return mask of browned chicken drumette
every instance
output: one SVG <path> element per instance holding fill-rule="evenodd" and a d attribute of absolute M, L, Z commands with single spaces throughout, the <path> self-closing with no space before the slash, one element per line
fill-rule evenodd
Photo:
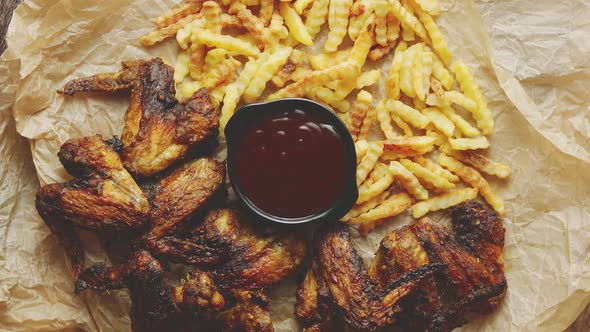
<path fill-rule="evenodd" d="M 363 330 L 373 330 L 393 324 L 397 320 L 397 316 L 401 311 L 400 302 L 425 280 L 443 268 L 443 264 L 429 264 L 416 269 L 389 281 L 386 287 L 380 289 L 370 277 L 364 264 L 353 245 L 347 227 L 341 224 L 333 224 L 319 232 L 317 242 L 317 267 L 312 266 L 311 271 L 307 274 L 302 287 L 299 291 L 296 313 L 305 324 L 306 331 L 319 331 L 326 328 L 324 320 L 326 313 L 341 314 L 347 323 L 355 328 Z"/>
<path fill-rule="evenodd" d="M 150 208 L 146 195 L 142 191 L 124 167 L 116 151 L 117 145 L 117 139 L 106 141 L 99 135 L 67 140 L 63 145 L 58 155 L 65 168 L 75 179 L 65 183 L 56 183 L 43 186 L 36 195 L 36 205 L 38 212 L 64 246 L 71 259 L 75 279 L 83 265 L 83 253 L 78 239 L 73 229 L 74 225 L 95 230 L 103 230 L 116 231 L 133 229 L 141 226 L 148 220 Z"/>
<path fill-rule="evenodd" d="M 330 330 L 339 315 L 343 315 L 347 323 L 357 328 L 370 330 L 394 324 L 405 331 L 449 331 L 464 324 L 471 313 L 488 313 L 496 308 L 503 298 L 507 286 L 504 271 L 502 253 L 504 242 L 504 229 L 497 214 L 473 201 L 454 207 L 452 214 L 453 232 L 440 224 L 424 218 L 414 224 L 389 233 L 383 240 L 367 273 L 361 260 L 356 255 L 346 232 L 341 225 L 322 234 L 318 252 L 299 289 L 296 314 L 308 332 Z M 443 273 L 426 273 L 434 264 L 443 264 Z M 379 301 L 369 294 L 390 294 Z M 413 279 L 417 272 L 419 277 Z M 394 288 L 401 285 L 406 287 Z"/>
<path fill-rule="evenodd" d="M 130 104 L 125 117 L 125 123 L 121 139 L 123 144 L 121 156 L 125 166 L 134 177 L 147 177 L 165 170 L 176 161 L 185 157 L 191 148 L 217 135 L 219 123 L 218 106 L 206 89 L 199 90 L 191 97 L 179 103 L 175 97 L 175 90 L 173 76 L 174 68 L 163 63 L 161 59 L 157 58 L 147 61 L 133 61 L 123 62 L 123 70 L 116 73 L 100 74 L 71 81 L 59 92 L 68 95 L 72 95 L 77 92 L 96 92 L 111 93 L 124 90 L 131 90 Z"/>

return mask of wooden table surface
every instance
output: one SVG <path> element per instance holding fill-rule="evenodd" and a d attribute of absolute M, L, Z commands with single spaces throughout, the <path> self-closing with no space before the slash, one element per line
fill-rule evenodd
<path fill-rule="evenodd" d="M 22 0 L 0 0 L 0 55 L 6 48 L 6 43 L 4 37 L 13 12 L 16 7 Z M 569 332 L 585 332 L 590 330 L 590 304 L 573 324 L 566 330 Z"/>

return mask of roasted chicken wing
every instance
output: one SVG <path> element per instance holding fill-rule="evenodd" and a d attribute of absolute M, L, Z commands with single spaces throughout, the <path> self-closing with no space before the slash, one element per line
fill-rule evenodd
<path fill-rule="evenodd" d="M 312 272 L 315 279 L 322 279 L 330 292 L 332 311 L 342 314 L 347 323 L 355 328 L 365 330 L 373 330 L 393 324 L 401 310 L 400 301 L 414 290 L 424 280 L 443 268 L 444 264 L 429 264 L 416 269 L 390 281 L 385 288 L 381 289 L 371 280 L 362 260 L 353 246 L 347 226 L 340 224 L 333 224 L 319 232 L 317 241 L 318 275 Z M 313 317 L 311 317 L 312 324 L 309 329 L 318 329 L 320 324 L 313 321 Z M 310 293 L 305 290 L 300 290 L 299 300 L 307 302 L 301 294 Z M 310 314 L 314 312 L 312 303 Z M 303 306 L 298 305 L 300 312 Z M 309 303 L 315 302 L 312 298 Z M 309 283 L 304 286 L 309 288 Z"/>
<path fill-rule="evenodd" d="M 58 155 L 65 168 L 75 179 L 65 183 L 56 183 L 43 186 L 36 195 L 36 206 L 40 215 L 57 236 L 71 258 L 75 277 L 83 264 L 83 253 L 72 226 L 77 226 L 97 230 L 114 231 L 134 229 L 143 225 L 149 218 L 150 207 L 146 196 L 123 166 L 116 150 L 118 143 L 117 139 L 106 141 L 99 135 L 67 140 L 62 146 Z"/>
<path fill-rule="evenodd" d="M 156 58 L 148 61 L 135 61 L 123 62 L 123 70 L 117 73 L 100 74 L 71 81 L 59 92 L 69 96 L 77 92 L 96 92 L 111 93 L 124 90 L 131 90 L 131 100 L 126 116 L 122 137 L 123 147 L 121 154 L 124 165 L 134 177 L 144 177 L 153 175 L 166 169 L 179 159 L 184 158 L 191 148 L 217 135 L 219 123 L 217 104 L 206 89 L 199 90 L 191 97 L 179 103 L 176 99 L 172 67 L 163 63 L 161 59 Z"/>

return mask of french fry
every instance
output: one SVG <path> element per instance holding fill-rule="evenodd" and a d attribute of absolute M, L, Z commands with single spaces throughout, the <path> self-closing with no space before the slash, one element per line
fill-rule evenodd
<path fill-rule="evenodd" d="M 315 55 L 309 56 L 309 62 L 311 66 L 314 70 L 320 70 L 328 68 L 336 64 L 347 60 L 350 56 L 352 49 L 345 49 L 347 50 L 342 50 L 334 52 L 328 53 L 322 53 Z"/>
<path fill-rule="evenodd" d="M 463 94 L 457 91 L 444 91 L 444 99 L 448 105 L 455 104 L 460 106 L 472 113 L 478 112 L 477 111 L 478 106 L 474 101 Z"/>
<path fill-rule="evenodd" d="M 390 11 L 388 11 L 387 16 L 387 39 L 389 43 L 393 43 L 394 42 L 399 38 L 400 30 L 400 22 L 394 14 Z"/>
<path fill-rule="evenodd" d="M 359 216 L 371 210 L 380 204 L 384 201 L 391 195 L 391 191 L 385 191 L 377 196 L 361 204 L 354 206 L 345 216 L 340 219 L 341 221 L 346 222 L 351 219 Z"/>
<path fill-rule="evenodd" d="M 248 6 L 256 6 L 260 5 L 261 0 L 238 0 L 237 2 L 241 3 L 242 4 Z M 232 1 L 233 3 L 237 3 L 235 2 L 237 1 Z M 221 1 L 225 1 L 227 0 L 223 0 Z"/>
<path fill-rule="evenodd" d="M 389 73 L 389 75 L 385 83 L 386 87 L 387 96 L 391 99 L 399 99 L 400 91 L 399 82 L 400 84 L 400 70 L 402 65 L 403 55 L 404 51 L 408 48 L 406 42 L 401 41 L 397 46 L 394 52 L 394 56 L 392 62 Z"/>
<path fill-rule="evenodd" d="M 369 61 L 376 61 L 381 59 L 391 52 L 392 48 L 391 46 L 384 46 L 378 45 L 371 49 L 367 57 Z"/>
<path fill-rule="evenodd" d="M 267 61 L 260 66 L 253 78 L 250 82 L 243 95 L 244 99 L 247 103 L 252 103 L 261 95 L 265 88 L 267 83 L 278 70 L 285 64 L 293 49 L 290 47 L 281 47 L 272 52 Z"/>
<path fill-rule="evenodd" d="M 429 119 L 431 124 L 432 124 L 446 136 L 449 137 L 453 137 L 455 128 L 455 126 L 452 121 L 449 120 L 445 115 L 435 108 L 428 107 L 422 110 L 422 114 L 426 115 Z"/>
<path fill-rule="evenodd" d="M 207 53 L 205 60 L 205 65 L 207 76 L 202 82 L 204 87 L 212 89 L 220 85 L 228 84 L 232 81 L 236 71 L 241 66 L 240 62 L 232 57 L 226 58 L 227 51 L 223 49 L 213 49 Z"/>
<path fill-rule="evenodd" d="M 223 23 L 221 19 L 222 12 L 220 6 L 214 1 L 207 1 L 203 3 L 201 12 L 205 21 L 204 26 L 207 30 L 217 33 L 221 33 L 223 27 Z"/>
<path fill-rule="evenodd" d="M 474 168 L 480 172 L 495 176 L 502 179 L 509 178 L 512 173 L 512 169 L 509 167 L 498 162 L 494 162 L 483 155 L 475 151 L 454 151 L 452 156 L 460 161 Z"/>
<path fill-rule="evenodd" d="M 426 39 L 426 30 L 422 24 L 407 8 L 403 7 L 399 1 L 394 0 L 389 3 L 390 10 L 402 24 L 402 28 L 406 27 L 410 28 L 414 32 L 422 39 Z"/>
<path fill-rule="evenodd" d="M 221 48 L 233 53 L 248 56 L 260 56 L 260 51 L 256 46 L 231 36 L 216 33 L 200 28 L 196 28 L 192 30 L 191 38 L 192 42 L 206 45 L 210 47 Z"/>
<path fill-rule="evenodd" d="M 428 186 L 438 190 L 444 191 L 448 191 L 454 188 L 456 186 L 451 182 L 446 179 L 440 177 L 428 169 L 408 159 L 401 159 L 400 163 L 417 177 L 420 181 Z"/>
<path fill-rule="evenodd" d="M 420 200 L 428 199 L 428 192 L 420 183 L 416 176 L 406 168 L 398 161 L 390 161 L 389 168 L 393 175 L 393 176 L 411 195 Z"/>
<path fill-rule="evenodd" d="M 383 153 L 380 159 L 387 160 L 395 160 L 424 154 L 434 150 L 434 138 L 425 136 L 416 136 L 412 137 L 402 136 L 398 136 L 382 142 L 383 146 Z"/>
<path fill-rule="evenodd" d="M 331 0 L 329 3 L 328 20 L 329 30 L 326 42 L 323 49 L 327 52 L 335 52 L 347 33 L 348 19 L 353 0 Z"/>
<path fill-rule="evenodd" d="M 346 123 L 350 133 L 353 138 L 356 142 L 360 133 L 363 122 L 367 114 L 369 107 L 358 107 L 358 105 L 355 105 L 350 113 L 350 117 Z M 357 103 L 359 98 L 357 94 Z"/>
<path fill-rule="evenodd" d="M 458 182 L 459 178 L 454 174 L 435 162 L 430 159 L 426 158 L 423 156 L 417 156 L 412 158 L 415 162 L 428 169 L 439 176 L 444 178 L 451 182 Z"/>
<path fill-rule="evenodd" d="M 361 204 L 370 200 L 376 197 L 387 190 L 393 182 L 393 176 L 391 172 L 387 166 L 382 163 L 378 163 L 375 167 L 374 173 L 378 170 L 381 176 L 369 186 L 364 190 L 360 190 L 358 198 L 356 204 Z"/>
<path fill-rule="evenodd" d="M 226 90 L 226 93 L 224 97 L 220 118 L 220 132 L 223 133 L 225 126 L 235 111 L 237 105 L 243 93 L 261 65 L 268 59 L 268 53 L 264 53 L 256 60 L 251 58 L 245 65 L 243 69 L 240 73 L 237 80 L 229 85 Z"/>
<path fill-rule="evenodd" d="M 373 14 L 375 9 L 376 1 L 355 1 L 351 8 L 350 13 L 350 17 L 348 27 L 348 34 L 351 40 L 355 41 L 358 37 L 361 32 L 366 30 L 367 27 L 374 21 Z"/>
<path fill-rule="evenodd" d="M 477 106 L 477 110 L 473 114 L 478 126 L 484 135 L 488 135 L 493 133 L 494 126 L 494 122 L 492 114 L 488 108 L 483 96 L 478 87 L 471 71 L 461 60 L 457 60 L 451 65 L 450 69 L 455 74 L 461 88 L 465 95 L 476 102 Z"/>
<path fill-rule="evenodd" d="M 367 108 L 366 116 L 365 117 L 359 133 L 359 139 L 366 139 L 368 135 L 370 129 L 373 123 L 375 122 L 377 115 L 376 109 L 372 105 L 372 95 L 366 91 L 362 90 L 357 96 L 357 100 L 355 102 L 355 107 Z"/>
<path fill-rule="evenodd" d="M 282 2 L 279 5 L 280 13 L 283 17 L 288 28 L 292 36 L 299 42 L 303 44 L 308 46 L 313 45 L 313 39 L 307 30 L 301 18 L 297 13 L 290 3 Z"/>
<path fill-rule="evenodd" d="M 176 6 L 169 12 L 157 18 L 156 22 L 157 28 L 164 28 L 177 22 L 183 18 L 191 14 L 197 14 L 201 10 L 204 0 L 189 1 L 191 2 L 182 3 Z"/>
<path fill-rule="evenodd" d="M 340 81 L 334 81 L 326 83 L 326 87 L 334 90 L 334 98 L 337 100 L 341 100 L 347 97 L 355 88 L 359 89 L 376 84 L 380 80 L 381 71 L 377 69 L 364 72 L 356 79 L 356 83 L 354 80 Z"/>
<path fill-rule="evenodd" d="M 141 38 L 140 40 L 144 46 L 151 46 L 155 45 L 155 44 L 173 36 L 181 29 L 191 22 L 200 17 L 196 14 L 191 14 L 182 18 L 174 23 L 167 26 L 151 32 Z"/>
<path fill-rule="evenodd" d="M 296 0 L 293 5 L 294 9 L 296 10 L 299 15 L 303 15 L 304 10 L 308 8 L 313 2 L 313 0 Z"/>
<path fill-rule="evenodd" d="M 190 39 L 193 27 L 205 27 L 205 19 L 200 15 L 201 17 L 197 18 L 191 22 L 187 24 L 176 32 L 176 39 L 178 44 L 183 50 L 188 48 L 190 45 Z"/>
<path fill-rule="evenodd" d="M 417 128 L 423 129 L 431 122 L 428 118 L 415 109 L 397 100 L 390 100 L 385 103 L 385 107 L 392 113 L 400 117 L 405 121 L 410 123 Z"/>
<path fill-rule="evenodd" d="M 177 84 L 182 82 L 188 74 L 189 73 L 190 53 L 188 50 L 182 50 L 184 51 L 180 52 L 177 58 L 176 63 L 174 67 L 175 68 L 174 75 L 174 80 Z"/>
<path fill-rule="evenodd" d="M 469 137 L 473 137 L 481 135 L 481 133 L 458 114 L 456 112 L 452 107 L 448 106 L 444 106 L 439 109 L 443 114 L 455 124 L 456 128 L 460 130 L 463 134 Z"/>
<path fill-rule="evenodd" d="M 426 136 L 431 137 L 435 139 L 434 144 L 434 145 L 439 146 L 446 144 L 449 144 L 446 142 L 448 142 L 447 138 L 445 135 L 441 134 L 434 130 L 428 130 L 427 128 L 426 135 Z"/>
<path fill-rule="evenodd" d="M 250 33 L 253 36 L 258 40 L 258 47 L 269 47 L 274 44 L 272 32 L 269 29 L 265 28 L 265 23 L 256 16 L 242 3 L 238 2 L 234 2 L 229 9 L 229 13 L 236 15 L 243 25 Z"/>
<path fill-rule="evenodd" d="M 274 0 L 260 0 L 260 10 L 259 15 L 261 20 L 265 26 L 269 26 L 269 24 L 271 21 L 273 13 L 274 7 Z"/>
<path fill-rule="evenodd" d="M 384 46 L 388 46 L 387 25 L 388 3 L 386 0 L 375 0 L 376 4 L 374 13 L 375 15 L 375 40 L 379 45 Z"/>
<path fill-rule="evenodd" d="M 398 116 L 396 115 L 390 114 L 390 116 L 394 123 L 403 131 L 405 136 L 414 136 L 414 134 L 410 126 L 403 120 Z"/>
<path fill-rule="evenodd" d="M 433 16 L 439 15 L 440 13 L 440 5 L 439 0 L 414 0 L 415 2 L 419 7 L 421 9 L 425 11 L 429 14 Z"/>
<path fill-rule="evenodd" d="M 403 52 L 403 56 L 401 64 L 399 79 L 399 83 L 400 89 L 404 94 L 411 98 L 416 97 L 416 92 L 414 88 L 412 77 L 412 66 L 414 61 L 414 57 L 419 44 L 421 43 L 413 45 Z"/>
<path fill-rule="evenodd" d="M 372 38 L 369 32 L 366 31 L 361 33 L 355 42 L 351 51 L 349 59 L 352 63 L 356 65 L 359 69 L 362 68 L 367 58 L 369 52 L 372 45 Z"/>
<path fill-rule="evenodd" d="M 310 75 L 313 71 L 308 68 L 302 67 L 298 67 L 300 68 L 296 68 L 294 72 L 291 75 L 291 79 L 296 82 L 300 81 L 304 79 Z"/>
<path fill-rule="evenodd" d="M 385 107 L 385 100 L 381 100 L 378 104 L 376 108 L 377 114 L 377 118 L 381 129 L 387 139 L 392 139 L 397 136 L 398 136 L 395 132 L 391 123 L 391 119 L 389 111 Z"/>
<path fill-rule="evenodd" d="M 379 158 L 383 152 L 383 144 L 379 142 L 370 142 L 368 148 L 365 153 L 362 159 L 357 168 L 356 177 L 357 184 L 361 185 L 376 165 Z"/>
<path fill-rule="evenodd" d="M 268 28 L 271 32 L 276 42 L 276 39 L 281 40 L 285 39 L 289 37 L 289 33 L 288 29 L 284 26 L 284 21 L 283 17 L 279 14 L 274 12 L 271 16 L 271 20 L 269 25 Z"/>
<path fill-rule="evenodd" d="M 388 198 L 375 208 L 357 217 L 349 219 L 347 223 L 351 225 L 361 225 L 374 224 L 383 219 L 396 216 L 404 212 L 412 205 L 414 201 L 410 195 L 404 192 L 389 196 Z M 366 231 L 370 231 L 372 227 L 365 230 Z"/>
<path fill-rule="evenodd" d="M 357 164 L 360 163 L 360 162 L 362 158 L 365 154 L 369 147 L 369 143 L 365 140 L 357 140 L 355 143 L 355 147 L 357 160 Z"/>
<path fill-rule="evenodd" d="M 464 188 L 448 192 L 438 196 L 433 197 L 427 200 L 419 202 L 412 206 L 412 214 L 414 218 L 421 218 L 429 212 L 441 210 L 457 205 L 468 200 L 474 199 L 477 196 L 478 190 L 473 188 Z"/>
<path fill-rule="evenodd" d="M 300 80 L 285 87 L 269 96 L 267 100 L 273 100 L 286 97 L 293 97 L 304 96 L 312 89 L 318 86 L 324 85 L 328 82 L 335 80 L 350 80 L 357 76 L 360 70 L 357 66 L 351 65 L 351 63 L 347 61 L 335 66 L 323 70 L 311 72 Z"/>
<path fill-rule="evenodd" d="M 195 80 L 200 80 L 203 73 L 203 68 L 205 64 L 206 49 L 204 45 L 196 44 L 192 44 L 190 48 L 190 62 L 188 66 L 190 76 Z"/>
<path fill-rule="evenodd" d="M 431 45 L 434 50 L 440 57 L 445 65 L 449 65 L 451 61 L 452 56 L 445 39 L 432 17 L 432 16 L 423 10 L 417 10 L 418 17 L 427 31 L 431 41 Z"/>
<path fill-rule="evenodd" d="M 432 74 L 442 85 L 446 90 L 450 90 L 454 83 L 453 77 L 443 64 L 439 57 L 435 55 L 433 58 L 433 69 Z"/>
<path fill-rule="evenodd" d="M 415 95 L 419 100 L 424 101 L 425 99 L 424 73 L 423 54 L 424 44 L 418 42 L 414 51 L 411 69 L 410 71 L 413 88 Z"/>
<path fill-rule="evenodd" d="M 434 54 L 430 52 L 423 52 L 422 55 L 423 75 L 424 95 L 428 95 L 429 92 L 431 87 L 431 78 L 433 66 L 433 58 Z"/>
<path fill-rule="evenodd" d="M 329 9 L 329 0 L 314 0 L 312 6 L 309 10 L 308 10 L 305 23 L 305 27 L 312 39 L 314 39 L 326 21 Z"/>
<path fill-rule="evenodd" d="M 274 74 L 271 80 L 275 86 L 280 88 L 284 86 L 286 82 L 290 79 L 294 71 L 302 64 L 305 59 L 306 53 L 297 49 L 293 49 L 291 54 L 287 61 L 283 66 L 280 71 Z"/>
<path fill-rule="evenodd" d="M 453 150 L 470 150 L 485 149 L 489 147 L 489 142 L 485 136 L 482 136 L 474 138 L 452 138 L 448 140 Z"/>
<path fill-rule="evenodd" d="M 464 181 L 473 187 L 478 189 L 479 193 L 494 210 L 502 216 L 504 213 L 504 205 L 503 201 L 491 188 L 489 184 L 481 175 L 478 171 L 443 153 L 438 156 L 438 163 L 457 175 Z"/>
<path fill-rule="evenodd" d="M 350 103 L 346 100 L 337 96 L 335 92 L 322 86 L 312 88 L 308 93 L 307 96 L 312 99 L 316 100 L 322 103 L 331 106 L 335 110 L 341 112 L 348 112 L 350 109 Z"/>
<path fill-rule="evenodd" d="M 372 70 L 366 71 L 361 74 L 356 81 L 356 87 L 357 89 L 361 89 L 365 87 L 374 85 L 378 83 L 380 79 L 381 75 L 381 70 L 377 69 Z"/>

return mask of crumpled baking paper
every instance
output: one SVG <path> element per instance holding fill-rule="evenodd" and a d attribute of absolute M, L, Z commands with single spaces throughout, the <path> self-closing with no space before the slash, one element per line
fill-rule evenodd
<path fill-rule="evenodd" d="M 443 1 L 443 12 L 438 21 L 456 58 L 461 58 L 472 68 L 494 114 L 497 126 L 492 138 L 491 157 L 514 167 L 511 180 L 492 182 L 506 202 L 506 235 L 505 258 L 509 289 L 504 303 L 495 313 L 479 318 L 462 328 L 467 331 L 558 331 L 570 325 L 590 301 L 590 94 L 586 91 L 590 85 L 590 24 L 590 5 L 587 1 L 515 0 L 473 2 L 469 0 Z M 96 331 L 127 330 L 130 323 L 128 316 L 129 299 L 125 290 L 103 295 L 89 294 L 75 296 L 64 253 L 35 211 L 34 195 L 40 184 L 67 180 L 67 176 L 55 154 L 67 138 L 100 133 L 106 137 L 120 133 L 128 100 L 126 96 L 64 98 L 54 92 L 68 80 L 96 73 L 119 70 L 121 60 L 159 56 L 170 62 L 174 62 L 177 46 L 173 40 L 148 49 L 139 45 L 138 38 L 153 29 L 154 18 L 174 5 L 173 1 L 30 0 L 16 10 L 7 37 L 9 48 L 0 61 L 0 205 L 0 331 L 50 331 L 79 330 Z M 270 289 L 274 324 L 277 331 L 291 331 L 299 329 L 292 313 L 295 300 L 295 277 Z M 408 214 L 392 220 L 365 238 L 353 233 L 360 255 L 369 260 L 386 232 L 412 221 Z M 88 264 L 99 261 L 110 262 L 91 233 L 81 235 L 86 239 Z M 447 218 L 442 212 L 436 218 Z"/>

